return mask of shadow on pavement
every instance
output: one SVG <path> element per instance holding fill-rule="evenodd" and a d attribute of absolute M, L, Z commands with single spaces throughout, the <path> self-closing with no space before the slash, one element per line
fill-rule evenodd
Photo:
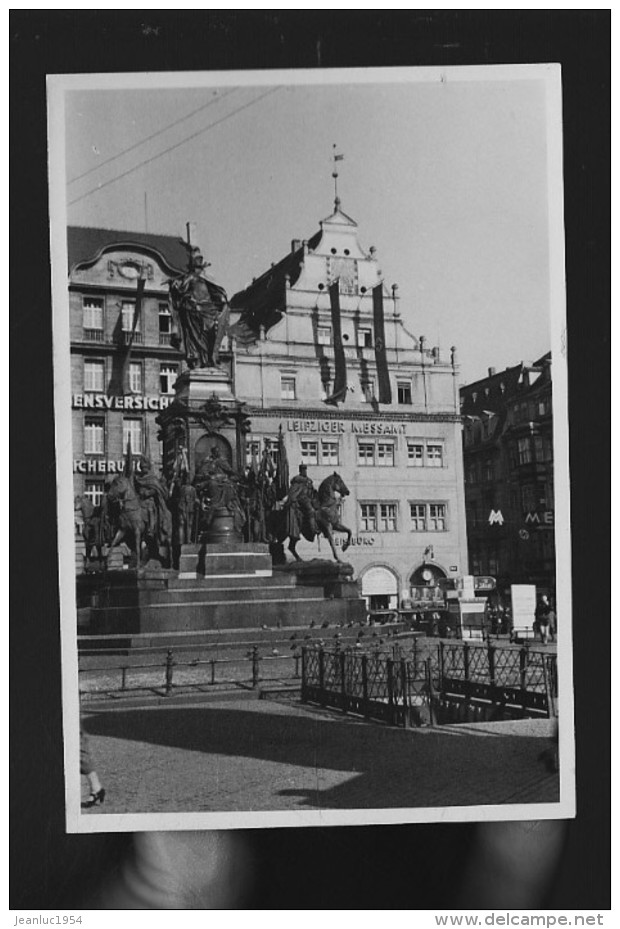
<path fill-rule="evenodd" d="M 254 782 L 259 776 L 261 763 L 270 763 L 270 776 L 264 780 L 262 809 L 266 797 L 281 798 L 274 807 L 336 809 L 422 807 L 520 802 L 553 802 L 559 799 L 558 778 L 547 775 L 538 758 L 548 739 L 527 735 L 488 736 L 468 730 L 461 735 L 434 730 L 404 730 L 333 715 L 306 715 L 295 708 L 281 708 L 260 700 L 251 708 L 215 706 L 173 707 L 154 710 L 139 709 L 88 715 L 87 727 L 91 735 L 121 739 L 240 760 L 234 774 L 238 776 L 244 758 L 258 763 L 245 767 Z M 287 789 L 279 789 L 273 779 L 273 763 L 284 765 L 290 774 Z M 291 798 L 290 806 L 282 800 Z"/>

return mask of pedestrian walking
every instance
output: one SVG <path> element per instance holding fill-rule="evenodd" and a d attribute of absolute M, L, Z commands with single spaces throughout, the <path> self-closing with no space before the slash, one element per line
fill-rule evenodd
<path fill-rule="evenodd" d="M 547 644 L 549 636 L 549 615 L 551 612 L 551 607 L 547 595 L 542 595 L 536 608 L 535 613 L 535 631 L 537 630 L 540 635 L 542 644 Z"/>
<path fill-rule="evenodd" d="M 80 726 L 80 773 L 87 778 L 90 791 L 90 796 L 83 804 L 83 808 L 88 808 L 93 807 L 104 802 L 106 792 L 101 783 L 93 762 L 90 747 L 90 741 L 81 721 Z"/>

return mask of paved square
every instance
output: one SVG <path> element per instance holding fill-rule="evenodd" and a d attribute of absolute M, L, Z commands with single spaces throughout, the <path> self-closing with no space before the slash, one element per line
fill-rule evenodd
<path fill-rule="evenodd" d="M 546 720 L 523 720 L 501 723 L 451 725 L 433 729 L 399 729 L 288 701 L 231 699 L 227 701 L 133 708 L 89 707 L 85 717 L 95 762 L 108 794 L 104 806 L 96 808 L 97 813 L 158 812 L 340 810 L 553 802 L 559 801 L 559 776 L 549 774 L 537 756 L 550 745 L 551 724 Z"/>

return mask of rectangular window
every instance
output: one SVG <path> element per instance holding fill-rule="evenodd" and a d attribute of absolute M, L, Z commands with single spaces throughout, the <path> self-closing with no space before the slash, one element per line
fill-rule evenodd
<path fill-rule="evenodd" d="M 407 444 L 408 466 L 417 467 L 422 467 L 424 463 L 424 444 L 408 442 Z"/>
<path fill-rule="evenodd" d="M 294 376 L 282 375 L 281 378 L 281 399 L 290 400 L 296 400 L 296 382 Z"/>
<path fill-rule="evenodd" d="M 329 440 L 321 440 L 321 465 L 334 466 L 339 465 L 339 444 L 337 441 Z"/>
<path fill-rule="evenodd" d="M 372 329 L 368 328 L 358 328 L 357 333 L 357 346 L 361 348 L 368 348 L 372 347 Z"/>
<path fill-rule="evenodd" d="M 428 527 L 430 531 L 445 531 L 446 527 L 446 504 L 428 504 Z"/>
<path fill-rule="evenodd" d="M 412 389 L 410 381 L 397 381 L 397 400 L 398 404 L 407 405 L 412 405 Z"/>
<path fill-rule="evenodd" d="M 95 333 L 103 334 L 103 298 L 83 297 L 83 329 Z M 92 340 L 99 340 L 94 335 Z"/>
<path fill-rule="evenodd" d="M 131 301 L 123 300 L 121 305 L 122 325 L 123 332 L 132 332 L 134 329 L 134 318 L 136 315 L 136 308 L 135 301 Z M 138 313 L 138 317 L 135 321 L 135 331 L 140 332 L 140 317 Z"/>
<path fill-rule="evenodd" d="M 526 485 L 521 487 L 521 507 L 524 513 L 537 510 L 538 500 L 538 495 L 535 486 L 531 485 Z"/>
<path fill-rule="evenodd" d="M 397 531 L 397 504 L 393 503 L 381 503 L 379 506 L 379 530 L 383 532 L 393 532 Z"/>
<path fill-rule="evenodd" d="M 359 466 L 367 467 L 374 466 L 375 460 L 375 446 L 373 442 L 368 442 L 358 441 L 358 460 L 357 462 Z"/>
<path fill-rule="evenodd" d="M 254 463 L 260 467 L 262 447 L 260 439 L 253 439 L 251 440 L 246 440 L 246 464 L 249 468 Z"/>
<path fill-rule="evenodd" d="M 100 506 L 103 498 L 104 490 L 104 483 L 98 481 L 96 482 L 86 482 L 84 491 L 84 495 L 94 507 Z"/>
<path fill-rule="evenodd" d="M 105 365 L 103 361 L 84 361 L 84 388 L 85 392 L 104 392 Z"/>
<path fill-rule="evenodd" d="M 361 401 L 364 402 L 369 403 L 373 401 L 375 397 L 375 386 L 374 379 L 368 379 L 361 382 Z"/>
<path fill-rule="evenodd" d="M 131 392 L 139 394 L 142 392 L 142 366 L 140 362 L 130 362 L 129 369 L 129 388 Z"/>
<path fill-rule="evenodd" d="M 167 303 L 160 303 L 158 309 L 159 331 L 159 345 L 168 345 L 170 342 L 172 331 L 172 316 Z"/>
<path fill-rule="evenodd" d="M 163 394 L 170 394 L 174 393 L 174 385 L 176 381 L 178 373 L 177 366 L 168 364 L 160 364 L 160 392 Z"/>
<path fill-rule="evenodd" d="M 439 444 L 428 444 L 426 450 L 426 463 L 428 467 L 434 467 L 443 468 L 443 446 Z"/>
<path fill-rule="evenodd" d="M 492 481 L 494 477 L 494 462 L 490 459 L 485 459 L 483 466 L 483 481 Z"/>
<path fill-rule="evenodd" d="M 360 503 L 361 521 L 361 531 L 376 532 L 377 528 L 377 508 L 376 504 L 368 503 Z"/>
<path fill-rule="evenodd" d="M 378 466 L 383 466 L 388 467 L 394 466 L 394 442 L 379 442 L 377 445 L 377 450 L 376 457 Z"/>
<path fill-rule="evenodd" d="M 412 531 L 426 531 L 426 505 L 418 503 L 410 503 L 410 512 L 412 527 Z"/>
<path fill-rule="evenodd" d="M 123 451 L 127 450 L 128 442 L 131 446 L 131 451 L 133 455 L 139 455 L 142 451 L 143 427 L 143 423 L 141 419 L 127 418 L 123 420 Z"/>
<path fill-rule="evenodd" d="M 466 475 L 466 481 L 469 483 L 476 483 L 477 479 L 477 467 L 475 463 L 467 464 Z"/>
<path fill-rule="evenodd" d="M 313 465 L 318 465 L 318 442 L 315 440 L 301 440 L 301 459 L 304 464 Z"/>
<path fill-rule="evenodd" d="M 325 345 L 331 345 L 332 339 L 332 332 L 331 327 L 319 326 L 317 329 L 317 338 L 318 344 Z"/>
<path fill-rule="evenodd" d="M 532 460 L 532 456 L 530 439 L 528 436 L 523 438 L 519 438 L 517 443 L 518 453 L 518 461 L 519 465 L 529 464 Z"/>
<path fill-rule="evenodd" d="M 87 417 L 84 424 L 84 454 L 103 454 L 105 449 L 104 444 L 104 421 L 99 418 Z"/>

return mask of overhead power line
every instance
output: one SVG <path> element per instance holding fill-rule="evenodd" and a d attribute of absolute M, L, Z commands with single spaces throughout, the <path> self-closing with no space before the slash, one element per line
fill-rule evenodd
<path fill-rule="evenodd" d="M 167 154 L 177 149 L 229 119 L 233 116 L 252 106 L 268 96 L 278 91 L 281 87 L 275 87 L 251 101 L 239 107 L 205 127 L 159 153 L 151 157 L 140 162 L 136 165 L 113 178 L 101 183 L 88 191 L 68 202 L 69 207 L 70 206 L 133 173 L 140 168 L 157 160 Z"/>
<path fill-rule="evenodd" d="M 228 93 L 219 95 L 207 103 L 155 132 L 114 155 L 100 162 L 96 165 L 79 175 L 69 180 L 68 183 L 74 183 L 134 150 L 144 144 L 154 139 L 158 136 L 171 129 L 229 96 L 233 93 L 237 92 L 239 88 L 232 88 Z"/>

